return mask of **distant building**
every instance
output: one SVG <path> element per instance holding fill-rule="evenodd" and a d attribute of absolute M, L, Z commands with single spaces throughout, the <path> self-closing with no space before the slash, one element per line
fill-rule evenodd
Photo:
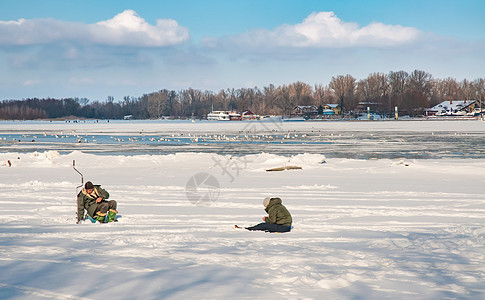
<path fill-rule="evenodd" d="M 429 116 L 437 115 L 435 116 L 464 116 L 472 112 L 476 108 L 477 102 L 476 100 L 451 100 L 447 101 L 444 101 L 437 105 L 433 107 L 426 110 L 426 114 Z"/>
<path fill-rule="evenodd" d="M 256 114 L 249 110 L 245 110 L 241 115 L 242 117 L 242 120 L 253 120 L 260 119 L 260 116 Z"/>
<path fill-rule="evenodd" d="M 340 115 L 342 111 L 340 106 L 337 104 L 324 104 L 326 105 L 322 105 L 322 114 L 325 115 Z"/>
<path fill-rule="evenodd" d="M 298 106 L 294 107 L 293 111 L 293 115 L 300 116 L 305 116 L 307 117 L 314 116 L 318 114 L 318 108 L 314 105 L 311 105 L 307 106 Z"/>
<path fill-rule="evenodd" d="M 379 108 L 380 103 L 376 102 L 359 102 L 356 108 L 356 111 L 360 113 L 364 112 L 365 113 L 369 112 L 367 111 L 369 110 L 374 113 L 378 111 L 378 106 Z"/>

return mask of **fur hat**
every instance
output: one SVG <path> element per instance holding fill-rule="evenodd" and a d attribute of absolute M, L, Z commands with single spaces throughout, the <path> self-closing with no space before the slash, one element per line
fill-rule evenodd
<path fill-rule="evenodd" d="M 93 189 L 94 187 L 93 183 L 89 181 L 85 183 L 85 187 L 86 191 L 88 189 Z"/>
<path fill-rule="evenodd" d="M 266 197 L 263 201 L 263 205 L 266 209 L 267 207 L 268 206 L 271 199 L 270 197 Z"/>

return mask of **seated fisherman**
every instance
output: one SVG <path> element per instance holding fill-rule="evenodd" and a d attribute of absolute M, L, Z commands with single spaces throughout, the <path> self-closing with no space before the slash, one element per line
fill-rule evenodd
<path fill-rule="evenodd" d="M 268 197 L 263 200 L 263 204 L 268 215 L 262 218 L 264 222 L 251 227 L 247 227 L 245 228 L 251 231 L 258 230 L 269 232 L 288 232 L 291 230 L 292 220 L 291 214 L 289 212 L 283 204 L 281 198 L 270 198 Z"/>
<path fill-rule="evenodd" d="M 83 190 L 78 194 L 77 203 L 78 201 L 78 224 L 84 217 L 84 209 L 86 209 L 88 215 L 92 218 L 102 223 L 107 222 L 111 222 L 115 221 L 115 217 L 118 212 L 116 209 L 117 207 L 117 203 L 115 200 L 111 200 L 107 201 L 109 194 L 106 190 L 102 189 L 100 185 L 94 185 L 89 180 L 85 185 Z"/>

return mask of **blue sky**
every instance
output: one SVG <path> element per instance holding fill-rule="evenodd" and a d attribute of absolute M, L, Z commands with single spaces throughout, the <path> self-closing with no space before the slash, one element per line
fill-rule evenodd
<path fill-rule="evenodd" d="M 136 1 L 108 0 L 101 1 L 31 0 L 0 0 L 0 99 L 21 99 L 31 97 L 84 97 L 94 100 L 106 100 L 109 95 L 120 101 L 125 96 L 138 96 L 165 88 L 177 90 L 188 88 L 217 91 L 221 89 L 288 84 L 296 81 L 327 85 L 332 76 L 349 74 L 360 80 L 375 72 L 425 70 L 436 78 L 475 79 L 485 77 L 485 0 L 360 1 L 266 0 L 224 1 L 220 0 Z"/>

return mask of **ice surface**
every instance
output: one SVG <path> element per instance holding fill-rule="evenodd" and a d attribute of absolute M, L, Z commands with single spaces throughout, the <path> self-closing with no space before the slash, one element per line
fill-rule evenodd
<path fill-rule="evenodd" d="M 305 153 L 322 154 L 330 158 L 353 158 L 357 159 L 404 158 L 408 159 L 439 158 L 482 158 L 485 154 L 485 123 L 478 121 L 422 121 L 338 122 L 283 122 L 279 118 L 262 121 L 233 122 L 187 121 L 97 121 L 87 121 L 83 123 L 48 122 L 0 122 L 0 151 L 25 152 L 54 150 L 64 154 L 78 150 L 86 153 L 132 155 L 137 154 L 168 154 L 184 152 L 199 152 L 238 155 L 257 154 L 263 152 L 286 155 Z"/>
<path fill-rule="evenodd" d="M 360 147 L 334 145 L 331 151 L 303 144 L 286 148 L 263 148 L 261 152 L 245 150 L 244 143 L 231 143 L 234 154 L 215 149 L 191 151 L 144 151 L 148 144 L 137 144 L 135 153 L 108 148 L 96 152 L 106 144 L 85 143 L 86 148 L 56 149 L 57 145 L 38 149 L 25 142 L 23 148 L 4 142 L 0 155 L 0 299 L 99 299 L 106 297 L 124 299 L 220 299 L 224 298 L 317 299 L 440 299 L 444 298 L 481 299 L 485 292 L 485 154 L 473 143 L 479 143 L 485 127 L 481 121 L 453 122 L 337 122 L 277 124 L 253 130 L 252 134 L 308 135 L 319 130 L 322 135 L 356 134 L 380 137 L 363 148 L 363 138 L 350 139 Z M 35 122 L 0 122 L 0 135 L 36 135 L 39 144 L 40 136 L 71 133 L 99 136 L 134 136 L 143 129 L 147 136 L 169 136 L 179 133 L 195 135 L 243 135 L 244 123 L 201 123 L 195 127 L 189 122 L 111 122 L 101 124 L 78 124 Z M 81 177 L 71 168 L 73 159 L 85 178 L 103 186 L 118 203 L 121 216 L 117 224 L 75 224 L 75 193 Z M 259 223 L 264 213 L 261 201 L 267 196 L 280 196 L 294 218 L 294 228 L 291 233 L 273 234 L 234 229 L 234 224 L 245 226 Z M 397 150 L 403 143 L 388 147 L 377 141 L 404 133 L 416 139 L 415 146 L 423 145 L 424 137 L 440 136 L 433 141 L 443 154 L 408 158 Z M 187 188 L 199 174 L 207 174 L 217 180 L 217 186 L 206 181 L 188 195 Z M 265 169 L 296 164 L 303 169 L 269 173 Z M 197 191 L 204 200 L 194 205 L 190 197 L 197 197 Z M 375 154 L 383 152 L 400 154 L 395 156 Z M 349 154 L 339 156 L 338 148 Z M 361 155 L 351 153 L 359 149 Z"/>

